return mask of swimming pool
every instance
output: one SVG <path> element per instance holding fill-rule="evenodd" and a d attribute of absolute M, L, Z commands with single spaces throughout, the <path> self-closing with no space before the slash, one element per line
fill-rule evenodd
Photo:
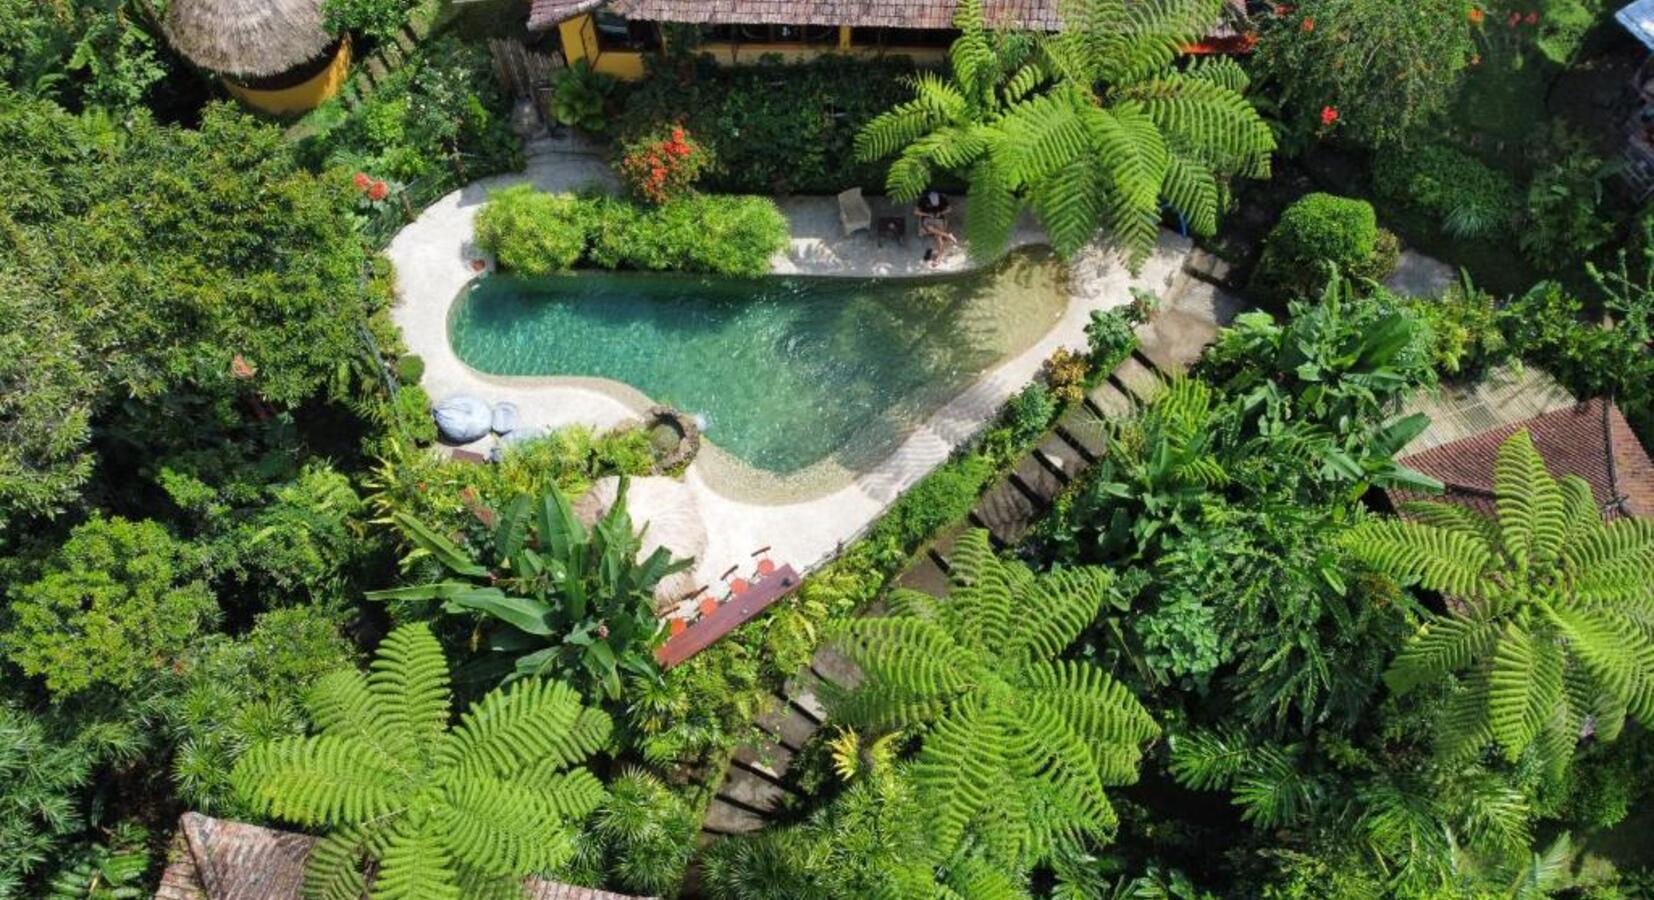
<path fill-rule="evenodd" d="M 579 273 L 532 279 L 496 274 L 472 282 L 450 312 L 449 339 L 458 357 L 474 370 L 498 376 L 587 376 L 622 382 L 658 401 L 701 418 L 707 439 L 752 467 L 785 476 L 829 460 L 852 470 L 874 465 L 911 428 L 1002 361 L 1031 346 L 1060 320 L 1067 303 L 1066 271 L 1047 251 L 1019 251 L 989 269 L 966 274 L 920 278 L 860 279 L 797 276 L 733 279 L 642 273 Z"/>

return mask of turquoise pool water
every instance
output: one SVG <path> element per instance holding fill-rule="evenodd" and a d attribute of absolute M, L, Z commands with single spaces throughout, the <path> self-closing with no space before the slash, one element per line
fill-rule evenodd
<path fill-rule="evenodd" d="M 851 469 L 875 463 L 911 428 L 996 364 L 1032 345 L 1061 319 L 1067 298 L 1061 265 L 1046 253 L 1020 252 L 984 272 L 904 280 L 783 277 L 728 279 L 641 273 L 581 273 L 533 279 L 494 274 L 473 283 L 457 301 L 450 317 L 450 341 L 461 361 L 484 373 L 507 376 L 594 376 L 626 383 L 653 399 L 701 417 L 709 440 L 752 466 L 786 476 L 829 458 Z"/>

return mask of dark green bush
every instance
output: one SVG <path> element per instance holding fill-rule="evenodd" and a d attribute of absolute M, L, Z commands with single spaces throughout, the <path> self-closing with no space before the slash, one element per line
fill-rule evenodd
<path fill-rule="evenodd" d="M 654 209 L 640 208 L 626 202 L 608 198 L 591 201 L 592 242 L 589 259 L 602 267 L 757 276 L 770 271 L 770 256 L 787 248 L 788 224 L 773 202 L 761 197 L 697 195 L 676 200 Z"/>
<path fill-rule="evenodd" d="M 1112 371 L 1137 344 L 1132 307 L 1115 307 L 1107 310 L 1093 310 L 1085 330 L 1092 369 L 1100 377 Z"/>
<path fill-rule="evenodd" d="M 1030 441 L 1045 432 L 1058 411 L 1058 403 L 1049 390 L 1042 384 L 1035 382 L 1028 385 L 1008 402 L 1003 417 L 1013 439 L 1019 443 Z"/>
<path fill-rule="evenodd" d="M 667 123 L 682 123 L 711 150 L 719 165 L 700 182 L 715 191 L 754 193 L 833 193 L 850 187 L 883 188 L 885 165 L 856 161 L 853 151 L 853 137 L 863 124 L 909 96 L 899 79 L 914 70 L 906 58 L 874 60 L 829 56 L 804 64 L 785 64 L 771 54 L 754 65 L 724 68 L 702 59 L 683 72 L 666 68 L 656 71 L 632 93 L 619 120 L 618 135 L 622 141 L 638 139 Z"/>
<path fill-rule="evenodd" d="M 480 246 L 495 255 L 501 267 L 530 277 L 572 268 L 585 252 L 589 208 L 573 195 L 537 191 L 531 185 L 523 184 L 500 190 L 491 195 L 476 220 L 476 237 Z"/>
<path fill-rule="evenodd" d="M 1446 235 L 1464 238 L 1493 238 L 1509 233 L 1515 218 L 1519 194 L 1517 187 L 1502 173 L 1491 168 L 1476 158 L 1453 147 L 1441 144 L 1427 144 L 1404 151 L 1380 154 L 1373 165 L 1374 188 L 1386 199 L 1419 211 L 1439 220 Z"/>
<path fill-rule="evenodd" d="M 1268 235 L 1253 281 L 1254 289 L 1269 294 L 1282 294 L 1286 297 L 1314 295 L 1327 280 L 1330 264 L 1352 277 L 1383 279 L 1395 263 L 1395 245 L 1393 236 L 1382 242 L 1374 208 L 1366 201 L 1314 192 L 1289 205 Z"/>

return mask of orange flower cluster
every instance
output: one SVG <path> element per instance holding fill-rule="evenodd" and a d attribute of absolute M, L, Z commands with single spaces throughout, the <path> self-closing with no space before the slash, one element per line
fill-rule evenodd
<path fill-rule="evenodd" d="M 376 203 L 384 200 L 390 192 L 390 185 L 383 180 L 370 178 L 363 172 L 359 171 L 355 173 L 353 181 L 356 188 L 371 201 Z"/>
<path fill-rule="evenodd" d="M 683 127 L 674 125 L 665 136 L 649 138 L 627 147 L 620 161 L 620 173 L 633 192 L 651 203 L 662 204 L 685 192 L 710 163 L 710 156 L 702 146 L 691 138 Z"/>

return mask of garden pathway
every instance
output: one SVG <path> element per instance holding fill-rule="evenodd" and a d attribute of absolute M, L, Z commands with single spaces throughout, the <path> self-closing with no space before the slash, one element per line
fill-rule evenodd
<path fill-rule="evenodd" d="M 1214 283 L 1229 271 L 1216 256 L 1196 250 L 1164 296 L 1161 307 L 1138 331 L 1138 346 L 1128 358 L 1061 417 L 1052 431 L 1001 480 L 985 491 L 968 518 L 942 534 L 892 583 L 944 597 L 947 590 L 948 555 L 955 540 L 967 528 L 986 528 L 998 547 L 1015 547 L 1046 512 L 1060 492 L 1077 481 L 1105 450 L 1106 420 L 1128 415 L 1156 395 L 1167 377 L 1184 372 L 1240 308 L 1239 299 Z M 794 676 L 758 723 L 766 736 L 761 743 L 738 746 L 702 822 L 702 840 L 764 828 L 778 807 L 798 790 L 790 774 L 791 762 L 825 721 L 825 710 L 819 696 L 822 681 L 851 687 L 859 676 L 852 665 L 828 648 L 821 649 L 807 669 Z"/>
<path fill-rule="evenodd" d="M 1191 251 L 1190 241 L 1167 232 L 1135 277 L 1102 247 L 1089 248 L 1072 262 L 1070 303 L 1056 326 L 1023 352 L 1004 361 L 911 430 L 884 460 L 856 469 L 839 468 L 823 477 L 783 480 L 742 466 L 709 441 L 684 476 L 707 526 L 709 545 L 694 569 L 699 583 L 715 585 L 731 566 L 748 567 L 755 549 L 769 546 L 771 558 L 806 571 L 830 558 L 841 545 L 856 538 L 894 499 L 987 425 L 1009 397 L 1036 376 L 1044 360 L 1060 347 L 1083 349 L 1090 311 L 1129 302 L 1133 287 L 1164 294 Z M 472 264 L 493 265 L 472 241 L 474 218 L 491 190 L 528 181 L 546 190 L 569 191 L 593 184 L 613 186 L 613 176 L 593 146 L 570 138 L 533 142 L 526 172 L 476 182 L 439 200 L 395 237 L 386 252 L 395 266 L 398 302 L 392 312 L 408 349 L 427 363 L 422 385 L 437 402 L 463 392 L 493 403 L 508 400 L 519 406 L 521 428 L 532 431 L 581 424 L 605 428 L 632 421 L 652 402 L 632 387 L 594 378 L 488 376 L 461 363 L 448 341 L 447 320 L 453 302 L 477 274 Z M 777 271 L 829 275 L 879 275 L 923 269 L 917 242 L 909 242 L 905 264 L 865 233 L 847 239 L 836 235 L 836 201 L 830 197 L 788 199 L 784 205 L 797 227 L 792 251 L 773 260 Z M 960 253 L 947 258 L 942 269 L 962 269 L 969 264 Z M 485 452 L 494 441 L 491 437 L 468 448 Z M 1018 239 L 1030 242 L 1039 236 L 1024 229 Z"/>

